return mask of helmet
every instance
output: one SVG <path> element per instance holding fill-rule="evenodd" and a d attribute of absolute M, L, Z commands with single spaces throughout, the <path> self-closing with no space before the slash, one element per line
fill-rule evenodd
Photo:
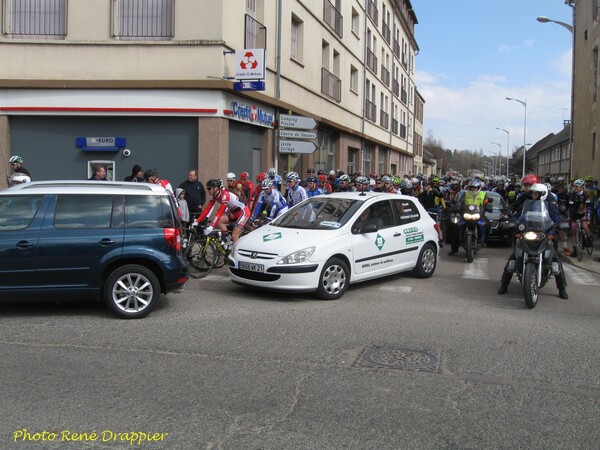
<path fill-rule="evenodd" d="M 240 179 L 243 180 L 247 180 L 249 177 L 249 173 L 245 171 L 242 171 L 240 174 Z"/>
<path fill-rule="evenodd" d="M 295 181 L 299 181 L 299 177 L 298 173 L 294 172 L 288 172 L 290 173 L 286 174 L 285 179 L 287 182 Z"/>
<path fill-rule="evenodd" d="M 469 189 L 473 187 L 477 188 L 478 191 L 481 190 L 481 181 L 477 179 L 473 179 L 469 184 Z"/>
<path fill-rule="evenodd" d="M 431 178 L 431 182 L 433 183 L 437 183 L 435 182 L 439 183 L 440 182 L 440 178 L 436 176 L 434 176 Z"/>
<path fill-rule="evenodd" d="M 365 185 L 369 185 L 369 178 L 365 176 L 360 176 L 356 178 L 356 183 Z"/>
<path fill-rule="evenodd" d="M 234 181 L 236 178 L 236 177 L 235 173 L 231 172 L 230 172 L 226 174 L 226 179 L 229 180 L 233 179 Z"/>
<path fill-rule="evenodd" d="M 415 177 L 411 179 L 411 183 L 416 184 L 420 183 L 420 180 L 417 178 Z"/>
<path fill-rule="evenodd" d="M 522 185 L 523 184 L 527 184 L 532 185 L 540 182 L 539 178 L 537 175 L 533 174 L 527 174 L 529 175 L 525 175 L 521 180 Z"/>
<path fill-rule="evenodd" d="M 222 188 L 223 186 L 223 181 L 220 179 L 209 179 L 206 184 L 206 187 L 209 188 Z"/>
<path fill-rule="evenodd" d="M 15 155 L 16 156 L 12 156 L 9 160 L 10 165 L 11 164 L 16 163 L 22 164 L 23 162 L 23 158 L 19 156 Z"/>
<path fill-rule="evenodd" d="M 508 197 L 509 198 L 514 199 L 516 196 L 516 192 L 514 191 L 510 191 L 510 193 L 509 191 L 507 195 Z"/>
<path fill-rule="evenodd" d="M 412 183 L 409 181 L 403 181 L 400 185 L 401 190 L 411 191 L 410 190 L 412 189 Z"/>
<path fill-rule="evenodd" d="M 316 177 L 312 176 L 308 177 L 306 179 L 307 184 L 308 183 L 317 183 L 317 181 L 318 181 Z"/>
<path fill-rule="evenodd" d="M 586 182 L 593 182 L 593 177 L 590 175 L 586 176 L 584 178 L 585 183 Z"/>
<path fill-rule="evenodd" d="M 584 186 L 585 183 L 584 180 L 580 179 L 578 179 L 573 182 L 573 186 L 578 187 L 580 187 Z"/>
<path fill-rule="evenodd" d="M 157 176 L 158 178 L 158 173 L 156 169 L 149 169 L 145 171 L 143 175 L 144 179 L 148 180 L 150 178 L 154 176 Z"/>
<path fill-rule="evenodd" d="M 315 169 L 314 168 L 310 168 L 308 169 L 307 170 L 307 174 L 313 174 L 315 173 Z"/>
<path fill-rule="evenodd" d="M 339 177 L 339 181 L 342 182 L 350 182 L 351 180 L 349 176 L 345 174 Z"/>
<path fill-rule="evenodd" d="M 373 187 L 376 185 L 376 181 L 372 178 L 369 178 L 369 184 L 372 188 Z"/>
<path fill-rule="evenodd" d="M 321 169 L 319 171 L 318 169 L 317 175 L 320 175 L 325 174 L 325 171 Z"/>
<path fill-rule="evenodd" d="M 257 176 L 257 182 L 262 182 L 267 176 L 268 175 L 264 172 L 260 172 Z"/>
<path fill-rule="evenodd" d="M 540 200 L 546 200 L 546 199 L 548 195 L 548 189 L 545 184 L 540 183 L 536 183 L 531 186 L 530 191 L 531 192 L 536 192 L 540 193 Z"/>
<path fill-rule="evenodd" d="M 400 185 L 402 181 L 399 177 L 395 176 L 396 177 L 393 177 L 392 181 L 394 185 L 398 186 Z"/>
<path fill-rule="evenodd" d="M 273 181 L 269 179 L 264 179 L 261 184 L 262 188 L 262 189 L 266 189 L 270 187 L 273 187 L 274 185 Z"/>
<path fill-rule="evenodd" d="M 276 168 L 272 167 L 268 169 L 268 176 L 271 177 L 275 177 L 277 174 Z"/>
<path fill-rule="evenodd" d="M 20 184 L 25 183 L 31 182 L 31 178 L 28 176 L 21 173 L 15 173 L 10 177 L 10 181 L 9 184 L 12 185 Z"/>
<path fill-rule="evenodd" d="M 325 182 L 327 179 L 327 175 L 325 174 L 320 174 L 319 173 L 318 178 L 320 182 Z"/>
<path fill-rule="evenodd" d="M 392 177 L 386 175 L 382 177 L 382 181 L 384 184 L 387 183 L 392 183 Z"/>
<path fill-rule="evenodd" d="M 336 174 L 337 173 L 333 170 L 330 170 L 329 173 L 330 176 L 335 176 Z"/>

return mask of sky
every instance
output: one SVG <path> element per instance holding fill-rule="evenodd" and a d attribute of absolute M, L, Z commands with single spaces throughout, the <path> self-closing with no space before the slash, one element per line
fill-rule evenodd
<path fill-rule="evenodd" d="M 563 129 L 563 120 L 570 118 L 571 71 L 572 59 L 572 34 L 562 26 L 552 23 L 540 23 L 535 19 L 540 16 L 571 24 L 573 10 L 562 0 L 411 0 L 418 22 L 414 29 L 419 51 L 415 59 L 415 76 L 417 88 L 425 100 L 424 113 L 424 134 L 440 141 L 445 149 L 482 151 L 486 154 L 506 154 L 510 138 L 510 153 L 525 142 L 532 145 L 550 133 L 557 133 Z M 507 101 L 506 96 L 527 102 L 527 125 L 524 137 L 525 106 L 515 101 Z M 508 134 L 495 128 L 508 129 Z"/>

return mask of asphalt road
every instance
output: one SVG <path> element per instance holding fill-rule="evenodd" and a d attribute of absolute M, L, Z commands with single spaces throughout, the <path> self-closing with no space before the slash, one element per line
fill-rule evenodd
<path fill-rule="evenodd" d="M 569 265 L 567 272 L 570 300 L 560 300 L 553 280 L 544 289 L 537 308 L 526 309 L 516 280 L 505 297 L 495 294 L 508 248 L 484 248 L 470 266 L 462 254 L 449 258 L 444 247 L 435 275 L 428 281 L 401 275 L 352 287 L 340 301 L 321 302 L 308 295 L 276 294 L 248 290 L 229 283 L 224 269 L 187 285 L 185 292 L 164 297 L 159 308 L 144 320 L 126 321 L 114 318 L 102 304 L 0 305 L 0 371 L 2 378 L 0 449 L 108 449 L 127 448 L 176 449 L 370 449 L 597 448 L 600 441 L 599 302 L 597 294 L 600 276 Z"/>

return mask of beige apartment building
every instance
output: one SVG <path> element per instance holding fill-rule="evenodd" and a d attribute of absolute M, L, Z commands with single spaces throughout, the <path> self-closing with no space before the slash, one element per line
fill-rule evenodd
<path fill-rule="evenodd" d="M 78 0 L 1 0 L 0 62 L 0 164 L 9 175 L 8 157 L 20 154 L 34 179 L 88 178 L 92 165 L 105 164 L 114 180 L 130 175 L 133 164 L 155 169 L 175 185 L 184 180 L 190 168 L 199 167 L 201 180 L 225 176 L 226 172 L 248 171 L 252 176 L 273 166 L 282 174 L 293 169 L 302 174 L 309 168 L 350 172 L 403 174 L 415 172 L 415 148 L 422 148 L 422 99 L 417 94 L 414 79 L 415 57 L 419 50 L 413 34 L 417 19 L 410 0 Z M 235 52 L 264 49 L 264 90 L 236 90 L 235 77 L 241 64 Z M 313 130 L 287 129 L 281 138 L 280 114 L 309 117 L 316 125 Z M 415 119 L 416 98 L 421 106 L 419 120 Z M 247 80 L 241 88 L 258 87 Z M 298 131 L 308 132 L 308 136 L 298 137 Z M 0 186 L 6 186 L 4 175 Z"/>
<path fill-rule="evenodd" d="M 574 7 L 574 39 L 573 110 L 573 149 L 571 153 L 571 177 L 578 178 L 590 175 L 596 179 L 600 179 L 600 153 L 598 145 L 600 130 L 600 79 L 599 75 L 600 67 L 599 53 L 600 43 L 600 0 L 566 0 L 565 2 Z"/>

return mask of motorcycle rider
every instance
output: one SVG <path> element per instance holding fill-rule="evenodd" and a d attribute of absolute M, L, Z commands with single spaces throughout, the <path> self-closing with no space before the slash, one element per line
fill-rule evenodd
<path fill-rule="evenodd" d="M 548 197 L 548 188 L 544 185 L 540 183 L 535 183 L 529 189 L 530 199 L 545 202 L 550 217 L 555 224 L 565 221 L 564 218 L 560 215 L 556 206 L 553 202 L 547 201 Z M 501 285 L 498 291 L 499 296 L 506 293 L 516 267 L 516 259 L 515 246 L 513 243 L 513 250 L 504 268 L 501 280 Z M 555 274 L 556 284 L 559 291 L 559 297 L 563 299 L 568 299 L 568 295 L 566 291 L 567 284 L 566 279 L 562 265 L 555 251 L 553 251 L 552 263 L 557 263 L 559 267 L 559 273 Z M 517 222 L 524 220 L 526 211 L 522 211 Z M 528 204 L 535 204 L 533 201 Z"/>

